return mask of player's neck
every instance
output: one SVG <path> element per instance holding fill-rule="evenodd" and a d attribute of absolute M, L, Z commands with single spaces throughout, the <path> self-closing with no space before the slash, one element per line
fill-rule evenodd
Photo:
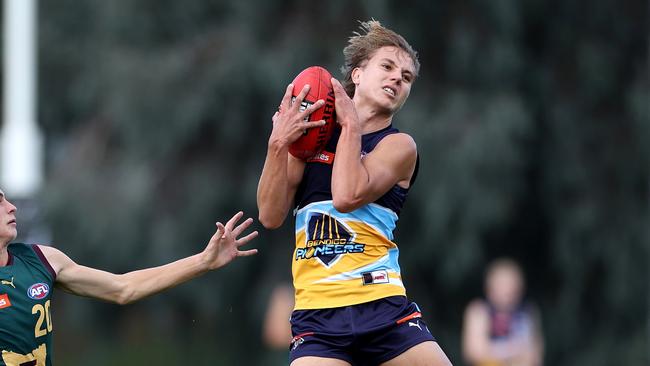
<path fill-rule="evenodd" d="M 365 134 L 377 131 L 387 127 L 391 124 L 392 120 L 392 113 L 381 111 L 379 109 L 366 106 L 357 106 L 357 113 L 361 126 L 362 130 L 362 134 Z"/>
<path fill-rule="evenodd" d="M 0 267 L 2 267 L 6 266 L 9 258 L 8 254 L 7 247 L 8 246 L 4 245 L 0 248 Z"/>

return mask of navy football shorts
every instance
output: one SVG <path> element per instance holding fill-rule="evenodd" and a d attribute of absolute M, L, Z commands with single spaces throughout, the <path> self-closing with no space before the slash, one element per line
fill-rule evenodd
<path fill-rule="evenodd" d="M 293 338 L 290 345 L 290 362 L 303 356 L 312 356 L 341 359 L 355 366 L 377 365 L 394 358 L 419 343 L 435 340 L 422 319 L 418 306 L 403 296 L 393 296 L 366 303 L 330 309 L 297 310 L 292 313 L 291 324 Z"/>

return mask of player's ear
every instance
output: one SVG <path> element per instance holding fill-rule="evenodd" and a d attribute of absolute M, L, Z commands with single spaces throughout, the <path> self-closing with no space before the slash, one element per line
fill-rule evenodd
<path fill-rule="evenodd" d="M 352 82 L 356 85 L 359 85 L 359 81 L 361 69 L 358 67 L 357 67 L 353 69 L 351 73 L 351 78 Z"/>

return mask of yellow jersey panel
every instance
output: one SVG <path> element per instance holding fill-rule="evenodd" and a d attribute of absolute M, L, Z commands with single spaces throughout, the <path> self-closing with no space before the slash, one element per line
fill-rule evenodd
<path fill-rule="evenodd" d="M 294 251 L 292 269 L 296 294 L 296 310 L 339 307 L 363 303 L 390 296 L 400 295 L 405 296 L 406 292 L 402 283 L 398 261 L 398 247 L 392 240 L 397 216 L 393 211 L 377 204 L 369 204 L 349 213 L 339 213 L 333 206 L 331 200 L 311 203 L 296 212 L 296 247 Z"/>

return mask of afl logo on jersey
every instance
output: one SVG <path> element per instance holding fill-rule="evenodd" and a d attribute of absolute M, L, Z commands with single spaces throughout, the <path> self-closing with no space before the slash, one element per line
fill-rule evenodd
<path fill-rule="evenodd" d="M 38 300 L 45 298 L 49 293 L 49 286 L 45 283 L 36 283 L 29 287 L 27 291 L 27 294 L 31 299 Z"/>

